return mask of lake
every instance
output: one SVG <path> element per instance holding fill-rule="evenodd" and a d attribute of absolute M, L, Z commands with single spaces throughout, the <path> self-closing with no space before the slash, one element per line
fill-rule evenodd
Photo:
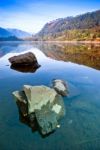
<path fill-rule="evenodd" d="M 1 42 L 0 45 L 0 150 L 48 150 L 95 150 L 100 149 L 100 44 L 80 44 L 76 43 L 72 44 L 61 43 L 33 42 Z M 50 86 L 53 79 L 61 79 L 65 80 L 68 84 L 69 88 L 69 96 L 64 98 L 64 102 L 66 110 L 66 114 L 64 118 L 60 121 L 61 127 L 52 134 L 44 138 L 42 138 L 38 131 L 32 131 L 30 127 L 21 121 L 16 103 L 11 93 L 16 90 L 20 90 L 24 84 L 35 85 L 45 85 Z M 36 56 L 39 63 L 41 67 L 34 71 L 30 71 L 30 67 L 23 70 L 23 68 L 10 68 L 10 64 L 8 60 L 11 56 L 18 55 L 23 53 L 28 52 L 33 52 Z"/>

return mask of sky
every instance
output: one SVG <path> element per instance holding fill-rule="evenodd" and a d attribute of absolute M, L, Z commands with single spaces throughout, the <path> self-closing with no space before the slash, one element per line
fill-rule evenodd
<path fill-rule="evenodd" d="M 0 27 L 7 28 L 15 28 L 19 29 L 32 33 L 36 33 L 42 29 L 45 24 L 46 23 L 59 18 L 63 18 L 69 16 L 75 16 L 81 14 L 83 14 L 87 12 L 91 12 L 100 9 L 100 0 L 47 0 L 49 1 L 45 0 L 0 0 Z"/>

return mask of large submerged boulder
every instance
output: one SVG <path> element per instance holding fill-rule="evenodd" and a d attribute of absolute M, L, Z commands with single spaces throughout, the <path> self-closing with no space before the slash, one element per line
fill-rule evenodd
<path fill-rule="evenodd" d="M 18 66 L 21 65 L 19 66 L 23 65 L 21 66 L 28 65 L 32 65 L 37 68 L 38 67 L 40 66 L 38 63 L 36 58 L 34 54 L 30 52 L 16 56 L 12 56 L 14 57 L 9 58 L 9 62 L 10 62 L 12 66 Z"/>
<path fill-rule="evenodd" d="M 13 94 L 16 99 L 16 101 L 19 107 L 21 113 L 25 118 L 26 116 L 29 118 L 31 126 L 34 121 L 35 120 L 36 120 L 40 131 L 42 135 L 46 135 L 50 133 L 56 129 L 58 126 L 59 128 L 59 121 L 65 114 L 65 109 L 63 99 L 61 95 L 54 89 L 46 86 L 40 85 L 42 86 L 36 86 L 24 85 L 22 91 L 17 91 L 13 92 Z"/>

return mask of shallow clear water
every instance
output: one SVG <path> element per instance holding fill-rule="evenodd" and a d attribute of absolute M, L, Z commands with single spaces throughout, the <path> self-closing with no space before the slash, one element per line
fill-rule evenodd
<path fill-rule="evenodd" d="M 0 150 L 47 150 L 45 149 L 52 150 L 95 150 L 100 149 L 100 70 L 100 45 L 68 44 L 63 44 L 59 43 L 54 44 L 42 43 L 34 43 L 24 42 L 20 43 L 16 42 L 15 43 L 9 42 L 4 43 L 0 43 Z M 52 134 L 45 138 L 42 138 L 38 132 L 32 132 L 30 127 L 24 124 L 19 121 L 19 115 L 17 106 L 12 96 L 13 91 L 21 89 L 24 84 L 37 85 L 45 85 L 50 86 L 51 82 L 53 78 L 59 78 L 67 81 L 69 88 L 70 93 L 68 97 L 64 98 L 64 101 L 66 109 L 66 115 L 61 121 L 61 127 Z M 14 55 L 17 55 L 21 53 L 25 53 L 26 51 L 30 51 L 35 54 L 41 67 L 33 73 L 24 73 L 16 70 L 10 69 L 10 65 L 8 61 L 8 58 Z"/>

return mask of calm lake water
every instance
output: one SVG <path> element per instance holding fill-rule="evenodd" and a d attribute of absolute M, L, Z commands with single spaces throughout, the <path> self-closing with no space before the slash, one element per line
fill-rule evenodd
<path fill-rule="evenodd" d="M 0 44 L 0 150 L 100 150 L 100 45 L 98 44 L 93 45 L 87 44 L 66 44 L 56 43 L 56 44 L 24 42 L 4 42 Z M 12 96 L 12 92 L 16 90 L 20 90 L 24 84 L 35 85 L 45 85 L 50 86 L 52 80 L 57 78 L 65 80 L 68 84 L 70 93 L 68 97 L 64 98 L 66 113 L 65 117 L 61 121 L 61 127 L 52 134 L 45 138 L 42 138 L 38 131 L 32 132 L 31 128 L 20 121 L 18 109 L 16 104 Z M 21 68 L 17 70 L 11 69 L 8 60 L 9 57 L 27 52 L 29 51 L 33 52 L 36 56 L 41 67 L 34 72 L 30 72 L 29 73 L 30 69 L 23 70 Z"/>

